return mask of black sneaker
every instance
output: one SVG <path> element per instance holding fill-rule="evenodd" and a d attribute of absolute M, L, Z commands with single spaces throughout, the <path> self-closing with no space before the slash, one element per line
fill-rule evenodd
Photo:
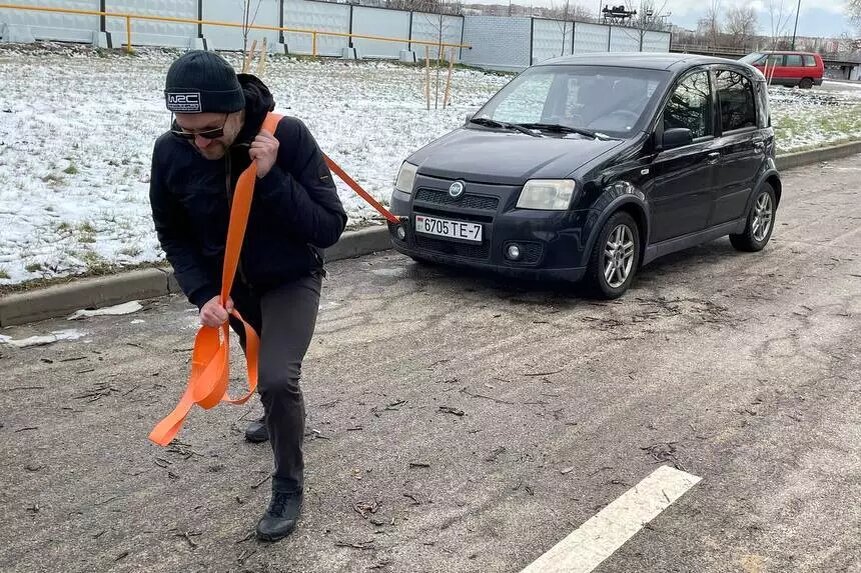
<path fill-rule="evenodd" d="M 295 529 L 301 509 L 303 498 L 302 491 L 290 493 L 273 492 L 269 507 L 264 515 L 257 524 L 256 532 L 258 539 L 265 541 L 277 541 L 287 536 Z"/>
<path fill-rule="evenodd" d="M 268 432 L 265 422 L 265 416 L 258 420 L 250 423 L 245 432 L 245 437 L 247 441 L 254 443 L 260 443 L 265 442 L 269 439 Z"/>

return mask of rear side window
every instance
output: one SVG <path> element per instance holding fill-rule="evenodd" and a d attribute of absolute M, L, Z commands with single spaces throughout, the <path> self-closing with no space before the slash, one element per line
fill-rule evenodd
<path fill-rule="evenodd" d="M 683 128 L 691 129 L 693 139 L 713 135 L 711 91 L 708 72 L 703 71 L 693 73 L 684 78 L 675 89 L 664 111 L 664 129 Z"/>
<path fill-rule="evenodd" d="M 802 67 L 803 65 L 802 56 L 797 54 L 791 54 L 786 56 L 786 67 Z"/>
<path fill-rule="evenodd" d="M 757 126 L 756 111 L 756 101 L 751 81 L 742 74 L 727 70 L 718 70 L 716 74 L 718 99 L 720 104 L 722 131 L 725 132 Z"/>
<path fill-rule="evenodd" d="M 816 67 L 817 65 L 815 57 L 811 55 L 805 55 L 803 56 L 804 66 L 807 67 Z"/>

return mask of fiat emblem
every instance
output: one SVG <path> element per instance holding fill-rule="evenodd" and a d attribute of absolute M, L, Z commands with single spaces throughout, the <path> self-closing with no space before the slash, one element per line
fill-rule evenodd
<path fill-rule="evenodd" d="M 451 197 L 456 199 L 462 196 L 464 191 L 464 184 L 459 181 L 455 181 L 449 188 L 449 194 Z"/>

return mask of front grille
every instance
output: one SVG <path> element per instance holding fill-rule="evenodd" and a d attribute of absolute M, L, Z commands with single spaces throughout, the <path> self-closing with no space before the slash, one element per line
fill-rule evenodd
<path fill-rule="evenodd" d="M 466 209 L 470 209 L 490 211 L 496 211 L 499 203 L 499 198 L 486 196 L 467 194 L 460 198 L 453 198 L 445 191 L 426 189 L 418 189 L 415 200 L 421 202 L 442 205 L 453 205 Z"/>
<path fill-rule="evenodd" d="M 415 237 L 416 247 L 437 253 L 457 256 L 474 259 L 479 259 L 486 260 L 489 256 L 489 246 L 486 242 L 481 244 L 470 244 L 441 240 L 427 237 L 417 234 Z"/>

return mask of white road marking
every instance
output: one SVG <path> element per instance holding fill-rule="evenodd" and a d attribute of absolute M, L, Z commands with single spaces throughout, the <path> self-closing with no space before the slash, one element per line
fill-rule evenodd
<path fill-rule="evenodd" d="M 635 486 L 611 503 L 527 567 L 520 573 L 588 573 L 609 557 L 648 523 L 699 482 L 701 478 L 668 466 L 661 466 Z"/>

